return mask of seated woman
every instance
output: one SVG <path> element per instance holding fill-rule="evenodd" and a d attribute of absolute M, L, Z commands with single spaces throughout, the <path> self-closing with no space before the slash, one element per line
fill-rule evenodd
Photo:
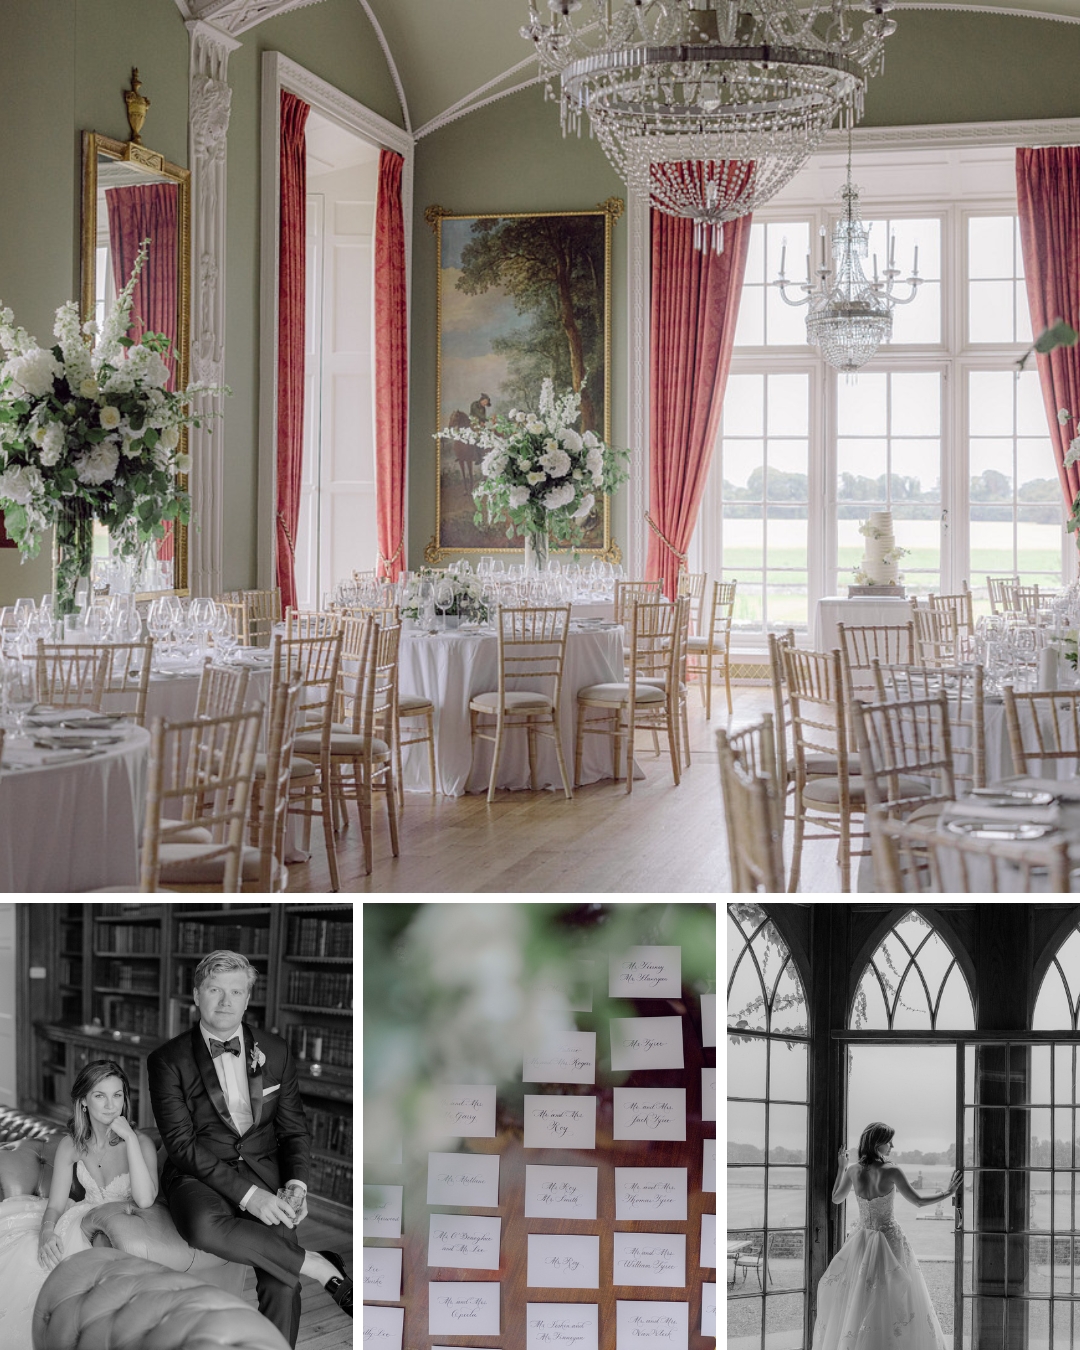
<path fill-rule="evenodd" d="M 32 1344 L 31 1327 L 35 1302 L 49 1271 L 74 1252 L 89 1247 L 81 1227 L 82 1218 L 95 1207 L 109 1201 L 131 1199 L 142 1209 L 153 1205 L 158 1191 L 156 1156 L 151 1139 L 138 1133 L 129 1122 L 130 1085 L 122 1067 L 115 1061 L 104 1059 L 89 1062 L 72 1085 L 73 1112 L 56 1152 L 49 1198 L 18 1196 L 0 1202 L 0 1350 L 24 1350 Z"/>

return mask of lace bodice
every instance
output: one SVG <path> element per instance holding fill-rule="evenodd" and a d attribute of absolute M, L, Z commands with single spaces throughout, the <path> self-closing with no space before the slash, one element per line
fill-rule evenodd
<path fill-rule="evenodd" d="M 893 1211 L 894 1190 L 884 1195 L 870 1199 L 857 1198 L 861 1223 L 863 1228 L 881 1231 L 895 1226 Z"/>
<path fill-rule="evenodd" d="M 76 1174 L 86 1193 L 86 1200 L 98 1204 L 131 1198 L 130 1174 L 126 1172 L 114 1178 L 102 1189 L 80 1158 L 76 1164 Z"/>

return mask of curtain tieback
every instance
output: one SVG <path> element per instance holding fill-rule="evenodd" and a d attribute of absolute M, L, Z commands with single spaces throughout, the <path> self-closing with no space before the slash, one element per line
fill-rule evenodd
<path fill-rule="evenodd" d="M 685 567 L 687 559 L 687 554 L 678 550 L 664 534 L 653 519 L 647 509 L 644 513 L 644 517 L 650 527 L 656 535 L 668 549 L 679 561 L 681 567 Z"/>
<path fill-rule="evenodd" d="M 395 552 L 388 558 L 378 552 L 378 558 L 384 569 L 387 573 L 402 554 L 404 542 L 404 534 L 402 530 L 402 534 Z"/>
<path fill-rule="evenodd" d="M 288 545 L 291 556 L 295 559 L 296 553 L 294 540 L 284 515 L 281 511 L 277 511 L 277 520 Z"/>

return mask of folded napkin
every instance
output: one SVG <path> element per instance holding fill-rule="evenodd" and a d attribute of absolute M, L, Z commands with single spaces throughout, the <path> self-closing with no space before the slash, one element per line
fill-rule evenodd
<path fill-rule="evenodd" d="M 992 805 L 977 797 L 970 797 L 946 804 L 940 819 L 972 819 L 994 823 L 1058 824 L 1060 811 L 1056 803 L 1045 806 L 1034 806 L 1022 803 L 1011 806 Z"/>
<path fill-rule="evenodd" d="M 1059 780 L 1034 776 L 1011 778 L 998 785 L 1005 789 L 1016 789 L 1037 791 L 1049 793 L 1059 800 L 1065 802 L 1080 802 L 1080 778 Z"/>

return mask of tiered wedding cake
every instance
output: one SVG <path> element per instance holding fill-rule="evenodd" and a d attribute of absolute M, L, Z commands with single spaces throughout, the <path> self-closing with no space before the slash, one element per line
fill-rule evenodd
<path fill-rule="evenodd" d="M 866 539 L 861 569 L 869 585 L 880 586 L 885 585 L 894 586 L 898 584 L 899 566 L 891 511 L 873 512 L 864 530 Z"/>

